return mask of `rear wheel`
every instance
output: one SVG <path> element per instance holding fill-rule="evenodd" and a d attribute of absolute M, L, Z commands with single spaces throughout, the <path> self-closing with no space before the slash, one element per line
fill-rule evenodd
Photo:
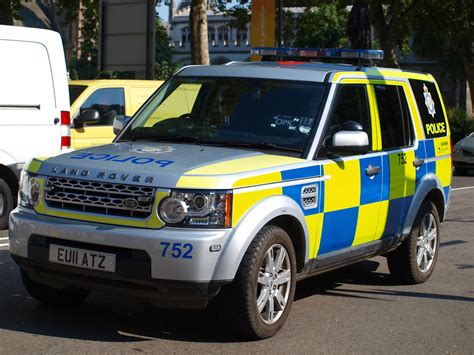
<path fill-rule="evenodd" d="M 0 230 L 7 228 L 8 224 L 9 215 L 14 206 L 14 198 L 13 193 L 10 188 L 8 184 L 4 180 L 0 178 Z"/>
<path fill-rule="evenodd" d="M 431 275 L 434 269 L 438 255 L 440 239 L 440 221 L 438 212 L 436 206 L 430 201 L 425 201 L 422 205 L 418 213 L 413 227 L 407 239 L 395 250 L 387 255 L 388 265 L 391 275 L 401 282 L 406 283 L 413 284 L 425 282 Z"/>
<path fill-rule="evenodd" d="M 80 304 L 88 295 L 90 291 L 82 289 L 69 287 L 62 289 L 57 289 L 31 280 L 27 272 L 22 270 L 21 273 L 23 284 L 30 295 L 39 302 L 51 305 L 60 306 L 68 306 L 68 307 Z"/>
<path fill-rule="evenodd" d="M 282 229 L 276 226 L 265 226 L 257 235 L 249 247 L 242 261 L 236 277 L 227 294 L 227 300 L 231 299 L 233 303 L 228 302 L 227 306 L 232 314 L 232 324 L 240 334 L 252 339 L 263 339 L 275 335 L 285 323 L 293 301 L 295 289 L 296 258 L 292 242 L 287 233 Z"/>

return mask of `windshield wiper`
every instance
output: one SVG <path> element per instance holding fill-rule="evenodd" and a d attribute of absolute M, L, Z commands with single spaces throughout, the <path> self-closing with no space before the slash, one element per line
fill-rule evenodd
<path fill-rule="evenodd" d="M 250 148 L 270 150 L 279 150 L 302 153 L 300 149 L 279 146 L 272 143 L 263 142 L 259 143 L 240 142 L 228 141 L 218 141 L 207 140 L 198 142 L 201 144 L 221 146 L 232 147 L 237 147 Z"/>
<path fill-rule="evenodd" d="M 199 138 L 192 136 L 185 135 L 179 136 L 168 135 L 148 134 L 143 134 L 145 135 L 133 136 L 129 139 L 132 141 L 148 140 L 146 141 L 164 141 L 168 142 L 187 143 L 197 143 L 199 142 Z"/>

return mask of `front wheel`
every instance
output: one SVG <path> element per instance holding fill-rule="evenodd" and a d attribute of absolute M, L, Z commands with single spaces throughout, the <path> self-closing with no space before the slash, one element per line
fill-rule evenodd
<path fill-rule="evenodd" d="M 0 178 L 0 230 L 5 229 L 8 225 L 9 214 L 14 207 L 14 196 L 12 191 L 6 181 Z"/>
<path fill-rule="evenodd" d="M 270 225 L 264 227 L 256 236 L 247 250 L 228 295 L 232 299 L 232 303 L 227 303 L 233 314 L 233 323 L 239 333 L 251 339 L 263 339 L 275 335 L 285 323 L 293 301 L 295 289 L 296 259 L 293 244 L 287 233 L 279 227 Z"/>
<path fill-rule="evenodd" d="M 438 256 L 440 237 L 440 218 L 436 206 L 430 201 L 425 201 L 422 205 L 415 219 L 415 222 L 408 238 L 395 250 L 387 255 L 387 260 L 389 269 L 392 276 L 402 283 L 415 284 L 425 282 L 431 275 L 434 269 Z"/>

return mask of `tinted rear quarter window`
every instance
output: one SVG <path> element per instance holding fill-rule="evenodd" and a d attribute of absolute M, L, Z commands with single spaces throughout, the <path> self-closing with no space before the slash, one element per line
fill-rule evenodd
<path fill-rule="evenodd" d="M 413 91 L 420 115 L 426 138 L 430 139 L 447 135 L 447 131 L 446 122 L 437 89 L 433 82 L 411 79 L 409 81 Z"/>

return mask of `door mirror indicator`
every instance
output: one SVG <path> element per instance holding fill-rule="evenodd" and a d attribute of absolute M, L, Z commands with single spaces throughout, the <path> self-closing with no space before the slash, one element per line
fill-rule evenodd
<path fill-rule="evenodd" d="M 119 135 L 117 134 L 127 125 L 131 118 L 130 116 L 119 115 L 114 119 L 113 126 L 113 131 L 115 135 Z"/>

